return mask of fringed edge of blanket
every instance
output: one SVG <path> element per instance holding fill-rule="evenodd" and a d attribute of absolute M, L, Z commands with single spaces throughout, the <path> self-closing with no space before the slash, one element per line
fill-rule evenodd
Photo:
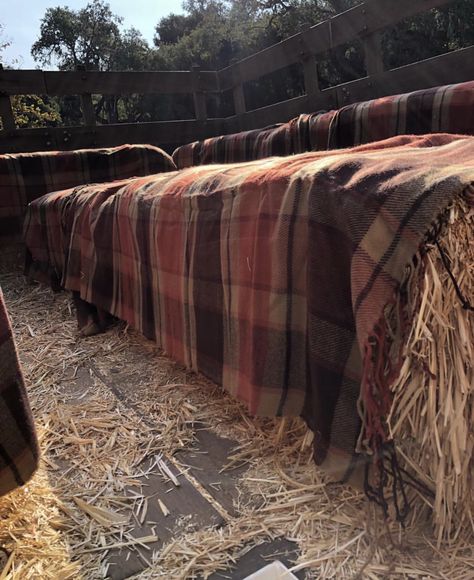
<path fill-rule="evenodd" d="M 431 243 L 436 245 L 440 251 L 444 266 L 447 270 L 463 308 L 473 310 L 473 306 L 469 302 L 460 292 L 456 282 L 449 270 L 449 266 L 443 255 L 438 241 L 448 223 L 452 203 L 458 198 L 464 198 L 469 205 L 474 206 L 474 182 L 454 196 L 432 224 L 411 261 L 405 268 L 404 278 L 395 290 L 391 300 L 386 305 L 382 315 L 365 343 L 363 363 L 363 373 L 358 408 L 362 423 L 361 431 L 357 442 L 356 451 L 370 457 L 365 463 L 364 482 L 364 490 L 368 498 L 380 506 L 385 516 L 388 517 L 390 505 L 394 508 L 397 521 L 404 525 L 411 508 L 407 493 L 407 487 L 412 487 L 429 498 L 435 497 L 432 490 L 401 467 L 399 463 L 394 440 L 390 437 L 388 419 L 392 409 L 393 397 L 391 387 L 399 377 L 403 364 L 403 356 L 404 344 L 416 313 L 420 306 L 423 293 L 425 271 L 427 264 L 427 245 Z M 413 291 L 414 284 L 418 288 L 418 292 Z M 426 372 L 431 373 L 427 367 Z"/>

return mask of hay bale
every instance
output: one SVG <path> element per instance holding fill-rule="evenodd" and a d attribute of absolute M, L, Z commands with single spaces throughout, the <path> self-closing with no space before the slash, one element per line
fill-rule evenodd
<path fill-rule="evenodd" d="M 444 540 L 454 542 L 462 536 L 474 533 L 474 435 L 472 429 L 474 417 L 474 313 L 463 305 L 436 244 L 430 243 L 424 256 L 418 263 L 418 271 L 414 278 L 422 280 L 421 296 L 419 285 L 411 285 L 409 302 L 413 319 L 404 347 L 404 363 L 399 378 L 392 386 L 394 400 L 389 422 L 391 435 L 397 443 L 407 469 L 433 492 L 433 501 L 423 497 L 427 508 L 433 510 L 432 519 L 438 543 Z M 473 304 L 474 290 L 474 208 L 467 200 L 459 199 L 449 209 L 449 222 L 439 237 L 439 243 L 446 257 L 451 271 L 463 296 Z M 419 518 L 419 509 L 414 514 Z"/>

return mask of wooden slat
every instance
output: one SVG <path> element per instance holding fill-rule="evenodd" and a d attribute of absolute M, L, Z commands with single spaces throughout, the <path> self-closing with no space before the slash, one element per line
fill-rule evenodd
<path fill-rule="evenodd" d="M 125 143 L 147 143 L 157 145 L 178 145 L 207 137 L 219 135 L 225 132 L 224 121 L 220 119 L 208 119 L 205 124 L 195 120 L 154 122 L 129 124 L 105 125 L 92 128 L 88 127 L 77 127 L 16 130 L 12 136 L 6 136 L 4 132 L 0 132 L 0 153 L 28 151 L 38 151 L 46 149 L 58 149 L 67 150 L 91 147 L 105 147 L 119 145 Z"/>
<path fill-rule="evenodd" d="M 201 87 L 201 75 L 202 73 L 199 66 L 193 66 L 191 71 L 192 75 L 193 91 L 193 95 L 195 114 L 195 118 L 200 121 L 205 121 L 207 118 L 207 114 L 206 97 L 204 92 Z"/>
<path fill-rule="evenodd" d="M 247 130 L 262 127 L 280 122 L 286 122 L 303 111 L 307 110 L 307 96 L 303 95 L 292 99 L 274 104 L 251 111 L 245 113 L 241 118 L 240 126 L 242 130 Z"/>
<path fill-rule="evenodd" d="M 470 81 L 474 80 L 474 70 L 472 64 L 474 60 L 474 46 L 466 48 L 391 70 L 375 76 L 356 80 L 322 91 L 337 97 L 339 106 L 376 98 L 444 85 Z"/>
<path fill-rule="evenodd" d="M 238 84 L 233 88 L 233 92 L 234 106 L 235 114 L 239 116 L 246 112 L 246 105 L 244 92 L 242 84 Z"/>
<path fill-rule="evenodd" d="M 7 95 L 0 95 L 0 115 L 2 122 L 3 130 L 5 131 L 16 130 L 16 125 L 11 103 L 10 97 Z"/>
<path fill-rule="evenodd" d="M 371 76 L 381 74 L 384 70 L 383 55 L 381 37 L 381 32 L 376 32 L 364 38 L 365 61 L 367 76 Z"/>
<path fill-rule="evenodd" d="M 308 96 L 313 96 L 319 94 L 320 90 L 318 77 L 317 64 L 316 60 L 313 57 L 303 60 L 303 69 L 304 77 L 305 91 Z"/>
<path fill-rule="evenodd" d="M 317 62 L 315 58 L 314 47 L 310 39 L 310 30 L 311 26 L 307 25 L 304 30 L 302 30 L 300 37 L 300 47 L 301 45 L 300 58 L 302 63 L 303 69 L 305 90 L 306 94 L 312 98 L 320 92 L 317 66 Z"/>
<path fill-rule="evenodd" d="M 92 102 L 92 98 L 90 94 L 84 94 L 80 96 L 81 100 L 81 105 L 84 121 L 86 126 L 94 126 L 97 124 L 95 110 Z"/>
<path fill-rule="evenodd" d="M 0 70 L 0 92 L 8 95 L 29 94 L 42 95 L 47 93 L 44 81 L 44 74 L 42 71 L 28 70 Z"/>
<path fill-rule="evenodd" d="M 312 54 L 320 54 L 330 49 L 353 40 L 357 37 L 374 33 L 388 26 L 393 25 L 408 17 L 421 13 L 433 8 L 450 4 L 455 0 L 367 0 L 367 1 L 305 31 L 306 39 L 306 44 L 312 44 Z M 233 68 L 238 67 L 241 82 L 247 82 L 288 66 L 300 60 L 301 54 L 300 33 L 266 49 L 248 57 L 218 72 L 220 88 L 224 90 L 232 88 L 234 79 Z"/>
<path fill-rule="evenodd" d="M 148 94 L 152 93 L 161 94 L 191 93 L 193 85 L 193 74 L 188 71 L 179 71 L 115 72 L 73 71 L 55 72 L 44 72 L 47 94 L 56 95 L 81 94 L 86 93 L 112 95 L 141 94 Z M 204 91 L 217 91 L 217 78 L 215 72 L 203 71 L 200 74 L 200 89 Z"/>

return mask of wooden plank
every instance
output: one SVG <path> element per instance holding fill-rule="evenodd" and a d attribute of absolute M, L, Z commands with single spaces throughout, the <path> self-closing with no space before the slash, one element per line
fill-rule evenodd
<path fill-rule="evenodd" d="M 142 524 L 137 524 L 131 533 L 132 537 L 142 537 L 153 534 L 153 527 L 159 540 L 148 545 L 149 549 L 158 551 L 178 533 L 185 533 L 181 522 L 185 521 L 190 528 L 197 530 L 210 526 L 222 526 L 225 522 L 222 517 L 211 504 L 185 477 L 179 477 L 180 487 L 176 487 L 170 482 L 165 480 L 157 469 L 146 478 L 138 478 L 145 484 L 143 490 L 148 500 L 148 508 Z M 126 549 L 114 550 L 107 556 L 107 561 L 110 565 L 107 576 L 112 580 L 122 580 L 143 571 L 148 567 L 145 561 L 140 556 L 150 559 L 152 552 L 140 548 L 134 551 Z M 170 512 L 168 516 L 164 515 L 159 505 L 159 498 Z M 168 462 L 167 465 L 176 476 L 179 472 Z M 126 490 L 127 495 L 132 495 L 136 488 L 131 488 Z M 150 464 L 143 466 L 145 470 Z"/>
<path fill-rule="evenodd" d="M 58 72 L 44 72 L 47 94 L 55 95 L 81 94 L 85 93 L 115 95 L 138 94 L 147 94 L 151 93 L 164 94 L 191 93 L 193 85 L 192 80 L 192 72 L 186 71 L 157 71 L 135 72 L 129 71 L 121 72 L 74 71 Z M 207 91 L 217 91 L 217 77 L 214 71 L 200 71 L 200 90 Z"/>
<path fill-rule="evenodd" d="M 304 60 L 303 63 L 303 69 L 304 77 L 305 91 L 307 95 L 312 97 L 320 92 L 317 65 L 316 59 L 312 57 Z"/>
<path fill-rule="evenodd" d="M 91 94 L 84 94 L 80 96 L 81 102 L 81 106 L 85 125 L 90 126 L 94 126 L 97 124 L 95 110 L 93 105 L 92 100 Z"/>
<path fill-rule="evenodd" d="M 11 132 L 7 136 L 4 132 L 0 132 L 0 153 L 30 151 L 37 151 L 54 148 L 66 150 L 94 147 L 106 147 L 118 145 L 125 143 L 147 143 L 157 145 L 165 144 L 170 145 L 179 145 L 196 140 L 219 135 L 225 132 L 223 119 L 209 119 L 204 123 L 194 120 L 152 122 L 146 123 L 107 125 L 97 126 L 93 128 L 80 126 L 76 127 L 40 129 L 21 129 Z"/>
<path fill-rule="evenodd" d="M 231 89 L 236 83 L 235 79 L 239 79 L 239 82 L 247 82 L 288 66 L 300 60 L 300 54 L 301 50 L 299 42 L 299 35 L 296 35 L 286 40 L 281 42 L 250 56 L 245 59 L 218 72 L 221 90 Z"/>
<path fill-rule="evenodd" d="M 375 32 L 364 39 L 365 62 L 366 68 L 367 76 L 377 75 L 383 73 L 384 69 L 382 45 L 381 38 L 381 32 Z"/>
<path fill-rule="evenodd" d="M 233 567 L 224 571 L 217 572 L 209 576 L 209 580 L 218 580 L 243 579 L 275 560 L 279 560 L 289 568 L 294 564 L 299 554 L 299 549 L 296 543 L 281 537 L 255 547 L 240 558 Z M 305 578 L 306 571 L 305 570 L 293 573 L 297 578 Z"/>
<path fill-rule="evenodd" d="M 247 111 L 246 107 L 245 96 L 242 83 L 240 83 L 233 88 L 234 110 L 236 115 L 241 115 Z"/>
<path fill-rule="evenodd" d="M 243 117 L 242 125 L 244 130 L 262 127 L 276 123 L 287 121 L 301 113 L 334 108 L 335 95 L 322 90 L 312 99 L 305 95 L 284 101 L 245 113 Z M 227 120 L 227 128 L 235 128 L 235 121 L 231 118 Z"/>
<path fill-rule="evenodd" d="M 12 108 L 10 97 L 7 95 L 0 95 L 0 116 L 2 120 L 2 126 L 4 131 L 16 130 L 16 124 Z"/>
<path fill-rule="evenodd" d="M 44 81 L 44 75 L 42 71 L 30 70 L 11 70 L 0 70 L 0 92 L 10 95 L 23 94 L 34 94 L 39 95 L 46 94 L 46 87 Z"/>
<path fill-rule="evenodd" d="M 195 114 L 195 118 L 200 121 L 205 121 L 207 118 L 207 110 L 205 93 L 202 89 L 201 80 L 201 75 L 202 73 L 199 66 L 193 66 L 191 72 L 192 76 L 193 90 L 193 95 Z"/>
<path fill-rule="evenodd" d="M 303 70 L 305 90 L 306 94 L 312 98 L 320 92 L 317 63 L 314 53 L 314 47 L 309 37 L 310 35 L 310 26 L 306 26 L 306 28 L 301 32 L 300 39 L 301 50 L 300 54 Z"/>
<path fill-rule="evenodd" d="M 238 499 L 237 483 L 240 476 L 248 469 L 245 465 L 231 470 L 223 470 L 228 463 L 228 458 L 239 444 L 237 441 L 221 437 L 207 429 L 202 425 L 195 424 L 196 434 L 196 442 L 192 449 L 183 449 L 175 454 L 178 461 L 190 467 L 190 473 L 206 490 L 231 516 L 238 514 L 234 506 L 234 501 Z"/>
<path fill-rule="evenodd" d="M 474 69 L 472 65 L 474 61 L 474 46 L 466 48 L 391 70 L 373 77 L 360 79 L 328 89 L 324 93 L 331 93 L 337 97 L 339 106 L 376 98 L 439 86 L 474 80 Z"/>

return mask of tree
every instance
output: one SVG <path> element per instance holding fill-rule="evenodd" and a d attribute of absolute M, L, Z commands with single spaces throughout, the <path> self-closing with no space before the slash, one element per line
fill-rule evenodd
<path fill-rule="evenodd" d="M 101 0 L 94 0 L 83 9 L 75 11 L 65 7 L 48 8 L 41 22 L 39 39 L 32 46 L 31 55 L 44 66 L 56 61 L 60 70 L 73 70 L 82 65 L 89 70 L 108 70 L 121 38 L 119 27 L 122 20 L 111 12 L 109 5 Z"/>
<path fill-rule="evenodd" d="M 151 67 L 150 47 L 139 31 L 133 28 L 123 31 L 119 28 L 123 20 L 111 11 L 110 6 L 103 0 L 93 0 L 84 8 L 76 11 L 65 7 L 48 8 L 42 20 L 39 39 L 33 44 L 31 55 L 43 65 L 49 65 L 55 62 L 60 70 L 75 70 L 79 68 L 102 71 L 117 70 L 144 70 Z M 106 96 L 94 96 L 96 113 L 101 123 L 118 122 L 120 110 L 128 107 L 128 119 L 133 118 L 133 112 L 137 105 L 137 99 L 110 95 Z M 77 103 L 67 98 L 59 99 L 62 116 L 66 123 L 77 124 L 81 116 Z M 135 110 L 135 118 L 140 113 Z"/>

